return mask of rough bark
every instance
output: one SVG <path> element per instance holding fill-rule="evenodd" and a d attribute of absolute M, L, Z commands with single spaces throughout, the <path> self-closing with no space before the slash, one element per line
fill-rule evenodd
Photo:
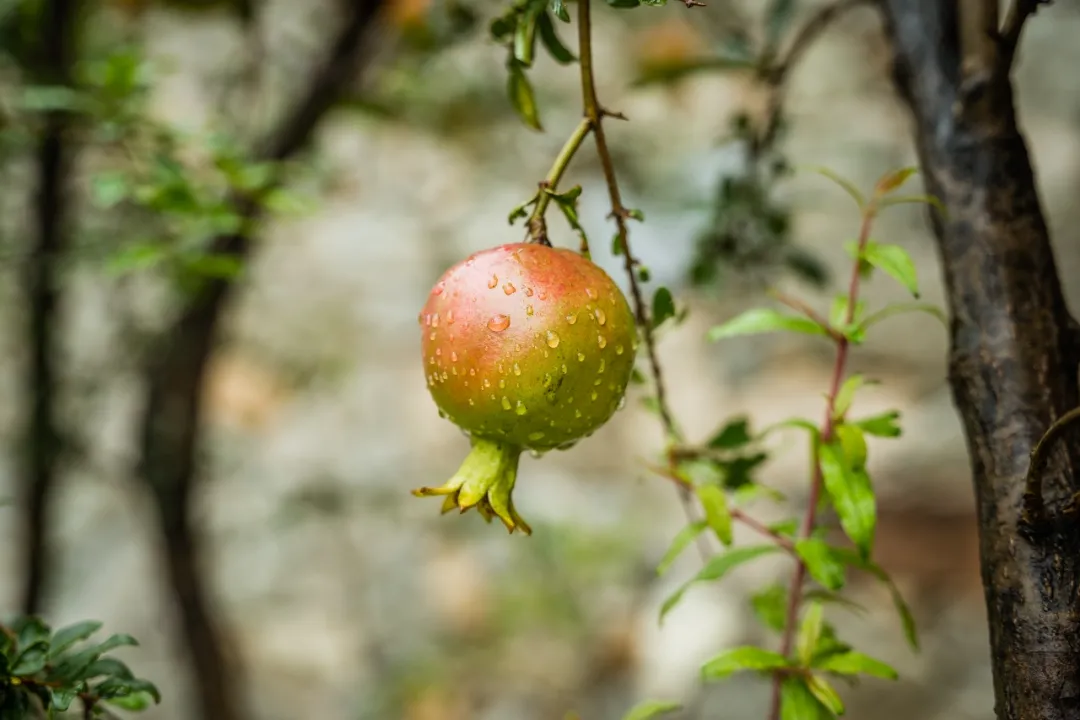
<path fill-rule="evenodd" d="M 197 714 L 203 720 L 236 720 L 242 717 L 238 667 L 228 651 L 200 570 L 200 550 L 191 520 L 191 508 L 197 472 L 196 459 L 201 433 L 200 402 L 204 373 L 214 348 L 220 319 L 235 286 L 228 280 L 210 279 L 190 298 L 174 325 L 165 333 L 145 372 L 146 400 L 142 418 L 140 477 L 151 489 L 156 502 L 168 577 L 177 604 L 181 633 L 193 668 L 198 691 Z M 314 74 L 305 94 L 259 148 L 258 160 L 284 160 L 297 154 L 307 144 L 320 120 L 348 87 L 357 80 L 360 64 L 362 41 L 381 8 L 381 0 L 352 0 L 346 4 L 346 17 L 322 67 Z M 213 253 L 245 259 L 251 253 L 252 239 L 247 233 L 216 237 L 211 244 Z M 261 212 L 255 204 L 241 201 L 238 206 L 248 228 Z"/>
<path fill-rule="evenodd" d="M 25 581 L 21 606 L 24 613 L 33 614 L 40 611 L 49 565 L 47 528 L 49 512 L 58 470 L 60 447 L 55 405 L 57 381 L 56 363 L 59 293 L 58 267 L 68 245 L 66 228 L 67 204 L 65 196 L 70 150 L 67 137 L 70 118 L 67 112 L 53 111 L 44 117 L 37 153 L 38 188 L 34 206 L 36 235 L 29 254 L 24 283 L 28 313 L 26 338 L 30 356 L 26 384 L 29 411 L 24 446 L 24 481 L 27 509 L 23 550 Z M 32 74 L 38 83 L 56 86 L 70 85 L 78 0 L 47 0 L 41 7 L 40 55 L 29 64 L 37 70 Z"/>
<path fill-rule="evenodd" d="M 1042 479 L 1046 510 L 1037 517 L 1023 515 L 1024 480 L 1031 451 L 1052 422 L 1080 403 L 1075 325 L 1066 307 L 1025 141 L 1018 127 L 1009 72 L 1008 34 L 996 37 L 998 57 L 983 67 L 970 63 L 965 74 L 957 2 L 938 0 L 879 0 L 893 48 L 895 82 L 913 117 L 920 162 L 929 191 L 942 200 L 946 213 L 931 212 L 947 289 L 951 326 L 949 379 L 966 434 L 978 507 L 981 567 L 989 624 L 997 718 L 1001 720 L 1075 720 L 1080 717 L 1080 523 L 1076 522 L 1072 500 L 1080 486 L 1080 453 L 1059 442 Z"/>

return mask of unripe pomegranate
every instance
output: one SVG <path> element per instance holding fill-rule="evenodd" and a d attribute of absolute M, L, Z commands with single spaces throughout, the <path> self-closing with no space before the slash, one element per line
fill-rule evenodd
<path fill-rule="evenodd" d="M 520 454 L 525 449 L 540 453 L 556 448 L 564 449 L 598 429 L 621 406 L 634 363 L 637 336 L 633 313 L 619 288 L 601 268 L 576 252 L 537 244 L 517 243 L 480 251 L 449 269 L 434 286 L 420 315 L 423 363 L 427 385 L 441 413 L 470 436 L 472 449 L 456 474 L 442 487 L 416 489 L 415 495 L 446 495 L 442 512 L 475 507 L 487 521 L 497 516 L 510 531 L 532 532 L 513 507 L 512 496 Z"/>

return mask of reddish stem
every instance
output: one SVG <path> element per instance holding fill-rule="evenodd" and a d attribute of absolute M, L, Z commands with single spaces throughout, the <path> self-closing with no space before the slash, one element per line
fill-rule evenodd
<path fill-rule="evenodd" d="M 792 651 L 807 571 L 805 563 L 796 555 L 796 563 L 791 576 L 788 602 L 780 652 L 786 658 Z M 828 442 L 833 438 L 835 402 L 843 380 L 850 343 L 846 337 L 840 336 L 836 341 L 837 348 L 829 392 L 827 396 L 825 416 L 820 429 L 821 442 Z M 849 286 L 845 326 L 852 323 L 860 289 L 860 259 L 869 240 L 869 234 L 876 211 L 873 200 L 865 209 L 859 234 L 857 256 L 853 266 Z M 800 531 L 800 537 L 804 539 L 810 537 L 816 527 L 817 511 L 823 483 L 822 470 L 815 443 L 812 480 L 806 509 Z M 768 720 L 780 720 L 782 675 L 773 675 L 771 708 L 768 716 Z"/>

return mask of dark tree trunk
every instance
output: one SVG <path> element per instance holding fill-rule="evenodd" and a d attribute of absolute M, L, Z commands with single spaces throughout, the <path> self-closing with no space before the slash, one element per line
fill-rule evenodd
<path fill-rule="evenodd" d="M 29 416 L 23 449 L 27 514 L 23 549 L 25 581 L 21 610 L 27 614 L 39 613 L 49 567 L 48 538 L 48 516 L 58 469 L 60 446 L 56 414 L 56 338 L 58 327 L 59 280 L 57 270 L 68 245 L 66 234 L 67 206 L 65 190 L 70 151 L 67 139 L 69 117 L 66 112 L 56 111 L 46 114 L 37 153 L 38 184 L 35 205 L 36 237 L 29 255 L 25 279 L 25 289 L 28 312 L 27 341 L 30 356 L 26 389 L 29 394 Z M 40 50 L 31 63 L 37 83 L 58 86 L 70 85 L 78 0 L 47 0 L 41 7 Z"/>
<path fill-rule="evenodd" d="M 236 720 L 243 717 L 237 668 L 225 649 L 226 644 L 202 580 L 199 545 L 190 517 L 201 428 L 200 402 L 205 370 L 214 348 L 221 316 L 234 287 L 230 281 L 210 278 L 188 301 L 175 324 L 165 335 L 148 365 L 145 377 L 147 397 L 142 419 L 140 474 L 153 493 L 156 502 L 168 576 L 179 613 L 180 628 L 194 672 L 198 695 L 196 703 L 200 720 Z M 360 65 L 362 40 L 381 8 L 381 0 L 349 0 L 337 39 L 328 48 L 328 58 L 313 76 L 306 92 L 259 149 L 258 161 L 285 160 L 297 154 L 307 144 L 320 120 L 356 78 Z M 212 253 L 247 259 L 253 240 L 246 234 L 217 237 L 212 243 Z M 238 211 L 246 218 L 245 227 L 259 218 L 259 209 L 254 203 L 238 201 Z"/>
<path fill-rule="evenodd" d="M 961 40 L 961 11 L 974 6 L 965 22 L 990 7 L 949 0 L 880 0 L 894 54 L 895 82 L 912 115 L 921 165 L 928 190 L 942 201 L 947 212 L 931 214 L 946 284 L 951 322 L 950 385 L 965 428 L 978 504 L 981 564 L 989 623 L 997 717 L 1001 720 L 1075 720 L 1080 717 L 1080 523 L 1074 515 L 1073 497 L 1080 488 L 1080 452 L 1058 442 L 1043 476 L 1044 513 L 1025 515 L 1023 499 L 1030 452 L 1051 423 L 1079 404 L 1076 327 L 1066 307 L 1025 141 L 1018 129 L 1009 72 L 1009 33 L 993 33 L 990 63 L 979 66 Z"/>

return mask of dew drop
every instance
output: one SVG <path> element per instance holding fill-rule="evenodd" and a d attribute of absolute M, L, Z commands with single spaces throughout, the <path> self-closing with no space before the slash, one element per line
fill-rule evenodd
<path fill-rule="evenodd" d="M 542 383 L 543 387 L 547 388 L 551 386 L 554 381 L 552 375 L 549 373 L 545 373 Z"/>
<path fill-rule="evenodd" d="M 509 400 L 506 396 L 503 396 L 501 400 L 501 404 L 504 410 L 510 410 L 512 406 Z"/>
<path fill-rule="evenodd" d="M 458 361 L 458 357 L 455 351 L 452 351 L 450 356 L 450 360 L 453 362 L 457 362 Z M 603 359 L 601 362 L 601 367 L 603 364 Z"/>
<path fill-rule="evenodd" d="M 493 274 L 487 285 L 489 289 L 493 289 L 497 286 L 498 282 L 498 276 Z"/>
<path fill-rule="evenodd" d="M 529 454 L 533 459 L 538 459 L 542 457 L 543 453 L 538 450 L 534 449 L 530 449 Z"/>
<path fill-rule="evenodd" d="M 548 347 L 553 349 L 558 347 L 560 342 L 560 338 L 557 333 L 549 330 L 546 336 L 546 340 Z"/>
<path fill-rule="evenodd" d="M 515 413 L 520 416 L 527 414 L 527 409 L 523 402 L 519 400 L 516 405 L 515 409 Z"/>
<path fill-rule="evenodd" d="M 444 291 L 444 286 L 440 283 L 433 289 L 432 294 L 436 296 L 441 295 Z"/>
<path fill-rule="evenodd" d="M 475 368 L 470 368 L 469 371 L 469 375 L 471 376 L 475 376 L 476 372 Z"/>
<path fill-rule="evenodd" d="M 546 290 L 542 289 L 538 291 L 537 296 L 540 301 L 546 300 L 548 295 Z"/>
<path fill-rule="evenodd" d="M 436 334 L 434 331 L 430 333 L 429 338 L 431 340 L 435 340 L 436 336 Z"/>
<path fill-rule="evenodd" d="M 577 320 L 577 315 L 575 314 L 567 314 L 566 319 L 567 323 L 571 325 L 575 324 Z"/>
<path fill-rule="evenodd" d="M 556 427 L 556 422 L 555 420 L 551 420 L 549 423 L 549 427 L 553 428 Z"/>
<path fill-rule="evenodd" d="M 495 394 L 491 394 L 490 397 L 491 400 L 496 400 L 496 396 Z"/>
<path fill-rule="evenodd" d="M 447 414 L 441 409 L 439 409 L 438 412 L 438 416 L 443 419 L 447 418 Z"/>
<path fill-rule="evenodd" d="M 542 439 L 545 435 L 545 433 L 541 431 L 537 431 L 532 433 L 528 435 L 529 440 L 536 441 Z"/>
<path fill-rule="evenodd" d="M 533 289 L 529 287 L 524 287 L 524 292 L 527 297 L 531 297 L 533 294 Z"/>
<path fill-rule="evenodd" d="M 503 285 L 503 290 L 506 295 L 513 295 L 516 291 L 516 287 L 512 283 L 508 282 Z"/>
<path fill-rule="evenodd" d="M 607 344 L 607 342 L 606 338 L 602 335 L 598 335 L 598 343 L 600 348 L 605 348 Z"/>
<path fill-rule="evenodd" d="M 604 359 L 602 358 L 601 358 L 599 367 L 598 371 L 600 374 L 604 373 L 606 364 Z M 457 359 L 455 358 L 451 357 L 453 358 L 451 359 Z"/>
<path fill-rule="evenodd" d="M 448 311 L 446 317 L 446 321 L 447 325 L 452 325 L 454 322 L 453 311 L 451 310 L 452 311 Z"/>
<path fill-rule="evenodd" d="M 440 318 L 439 313 L 435 312 L 431 317 L 431 327 L 436 328 L 438 327 Z"/>
<path fill-rule="evenodd" d="M 501 332 L 507 329 L 510 325 L 510 317 L 504 314 L 496 314 L 490 318 L 487 324 L 489 329 L 495 332 Z"/>
<path fill-rule="evenodd" d="M 470 398 L 469 397 L 468 402 L 470 406 L 475 406 L 475 402 L 474 399 Z"/>
<path fill-rule="evenodd" d="M 596 390 L 592 391 L 590 397 L 592 401 L 596 401 L 598 397 L 598 394 Z"/>
<path fill-rule="evenodd" d="M 594 382 L 594 386 L 598 386 L 603 383 L 601 378 L 597 378 Z"/>
<path fill-rule="evenodd" d="M 584 362 L 585 358 L 584 354 L 579 352 L 577 356 L 578 361 L 580 362 Z"/>
<path fill-rule="evenodd" d="M 483 387 L 485 388 L 489 388 L 490 386 L 490 380 L 486 378 L 483 381 Z"/>
<path fill-rule="evenodd" d="M 590 299 L 597 299 L 597 293 L 591 288 L 586 288 L 585 291 L 587 295 Z"/>
<path fill-rule="evenodd" d="M 436 362 L 434 357 L 432 356 L 433 357 L 429 357 L 429 365 L 435 365 Z"/>
<path fill-rule="evenodd" d="M 596 308 L 595 313 L 596 318 L 598 323 L 602 326 L 606 324 L 606 316 L 603 310 L 599 308 Z"/>
<path fill-rule="evenodd" d="M 555 392 L 549 392 L 545 394 L 545 398 L 549 403 L 553 405 L 557 403 L 557 396 Z"/>
<path fill-rule="evenodd" d="M 526 315 L 531 317 L 534 313 L 534 309 L 532 305 L 531 304 L 526 306 Z"/>
<path fill-rule="evenodd" d="M 579 418 L 579 420 L 582 416 L 581 410 L 577 409 L 575 411 L 575 418 Z"/>
<path fill-rule="evenodd" d="M 456 366 L 452 366 L 451 371 L 454 376 L 456 376 L 458 373 L 457 368 Z"/>
<path fill-rule="evenodd" d="M 448 373 L 444 371 L 441 375 L 440 377 L 441 381 L 445 382 L 448 378 Z"/>
<path fill-rule="evenodd" d="M 616 355 L 621 355 L 624 353 L 624 349 L 623 345 L 619 344 L 615 348 Z"/>
<path fill-rule="evenodd" d="M 506 380 L 504 379 L 500 379 L 498 384 L 500 389 L 505 389 L 506 385 Z"/>
<path fill-rule="evenodd" d="M 441 348 L 436 348 L 436 353 L 435 351 L 436 356 L 441 356 L 442 354 Z"/>
<path fill-rule="evenodd" d="M 521 370 L 518 364 L 514 363 L 513 367 L 513 371 L 515 376 L 520 376 L 521 374 Z"/>
<path fill-rule="evenodd" d="M 626 404 L 626 397 L 624 394 L 619 400 L 616 407 L 617 410 L 621 410 L 625 408 Z"/>
<path fill-rule="evenodd" d="M 566 364 L 565 363 L 561 365 L 561 370 L 563 374 L 569 373 L 568 372 L 568 368 Z"/>

